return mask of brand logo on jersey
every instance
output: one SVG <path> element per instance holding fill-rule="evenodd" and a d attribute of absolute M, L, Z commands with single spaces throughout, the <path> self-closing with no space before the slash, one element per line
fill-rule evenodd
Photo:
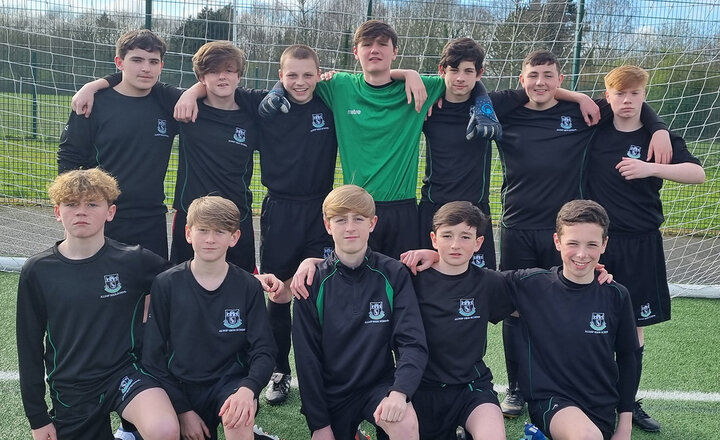
<path fill-rule="evenodd" d="M 127 376 L 125 376 L 121 381 L 119 386 L 118 389 L 122 394 L 126 394 L 134 384 L 138 382 L 133 380 Z"/>
<path fill-rule="evenodd" d="M 485 267 L 486 263 L 485 264 L 484 254 L 475 254 L 471 259 L 471 264 L 481 268 Z"/>
<path fill-rule="evenodd" d="M 323 250 L 323 258 L 328 258 L 331 254 L 333 250 L 333 247 L 325 247 Z"/>
<path fill-rule="evenodd" d="M 224 326 L 232 329 L 240 327 L 242 325 L 242 321 L 240 318 L 240 309 L 225 309 L 225 318 L 223 322 Z"/>
<path fill-rule="evenodd" d="M 641 156 L 641 147 L 636 145 L 630 145 L 629 150 L 628 148 L 627 156 L 634 159 L 639 159 Z"/>
<path fill-rule="evenodd" d="M 157 124 L 157 129 L 158 133 L 162 134 L 166 134 L 167 132 L 167 124 L 166 120 L 162 119 L 158 119 Z"/>
<path fill-rule="evenodd" d="M 359 115 L 361 114 L 361 110 L 359 109 L 349 109 L 347 112 L 347 114 L 352 115 Z"/>
<path fill-rule="evenodd" d="M 235 133 L 233 137 L 233 138 L 236 142 L 241 143 L 245 142 L 246 138 L 246 130 L 238 127 L 236 127 Z"/>
<path fill-rule="evenodd" d="M 593 330 L 597 331 L 601 331 L 605 329 L 606 328 L 605 315 L 604 313 L 592 313 L 590 324 L 590 326 Z"/>
<path fill-rule="evenodd" d="M 469 299 L 460 299 L 459 310 L 458 309 L 459 314 L 465 317 L 471 316 L 476 313 L 476 309 L 474 305 L 474 298 Z"/>
<path fill-rule="evenodd" d="M 325 126 L 325 123 L 322 112 L 317 114 L 312 114 L 312 124 L 314 128 L 321 128 Z"/>
<path fill-rule="evenodd" d="M 119 274 L 115 273 L 116 274 L 110 274 L 104 275 L 104 279 L 105 283 L 104 290 L 109 293 L 117 293 L 122 287 L 122 286 L 119 280 Z"/>
<path fill-rule="evenodd" d="M 370 319 L 375 320 L 379 320 L 385 317 L 385 314 L 383 308 L 383 303 L 381 302 L 370 302 L 369 317 Z"/>
<path fill-rule="evenodd" d="M 560 127 L 565 130 L 573 129 L 572 128 L 572 120 L 570 116 L 561 116 L 561 118 Z"/>
<path fill-rule="evenodd" d="M 650 316 L 652 312 L 651 309 L 649 302 L 640 306 L 640 313 L 641 317 L 646 318 Z"/>

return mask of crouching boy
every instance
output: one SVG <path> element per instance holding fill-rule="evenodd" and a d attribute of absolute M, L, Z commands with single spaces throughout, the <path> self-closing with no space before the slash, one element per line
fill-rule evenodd
<path fill-rule="evenodd" d="M 373 198 L 363 189 L 354 185 L 346 185 L 335 189 L 326 197 L 322 207 L 325 227 L 334 240 L 334 252 L 317 265 L 316 282 L 308 287 L 310 298 L 296 300 L 294 304 L 293 336 L 302 408 L 313 440 L 324 439 L 348 440 L 352 439 L 361 420 L 367 420 L 379 427 L 379 438 L 410 440 L 418 438 L 417 418 L 410 400 L 420 381 L 427 359 L 425 336 L 409 273 L 398 261 L 368 249 L 368 238 L 377 221 Z"/>
<path fill-rule="evenodd" d="M 252 439 L 258 394 L 270 378 L 274 365 L 275 347 L 269 327 L 263 291 L 260 282 L 251 275 L 226 260 L 227 249 L 236 244 L 240 236 L 240 212 L 233 202 L 218 196 L 207 196 L 193 200 L 187 212 L 186 238 L 194 249 L 194 258 L 159 275 L 152 287 L 151 311 L 148 320 L 143 354 L 147 370 L 158 378 L 167 391 L 180 421 L 182 438 L 217 438 L 217 428 L 221 421 L 226 439 Z"/>
<path fill-rule="evenodd" d="M 167 267 L 167 261 L 139 246 L 129 246 L 104 237 L 105 222 L 113 219 L 116 209 L 114 202 L 120 194 L 116 180 L 98 168 L 66 172 L 55 178 L 49 189 L 50 200 L 55 206 L 55 214 L 65 230 L 65 238 L 51 248 L 28 259 L 23 267 L 18 288 L 17 313 L 17 337 L 21 395 L 34 440 L 111 440 L 110 412 L 114 411 L 135 425 L 144 439 L 178 440 L 179 434 L 178 422 L 168 397 L 156 380 L 144 372 L 137 360 L 145 298 L 156 275 Z M 45 373 L 50 391 L 52 408 L 48 414 L 46 401 Z"/>

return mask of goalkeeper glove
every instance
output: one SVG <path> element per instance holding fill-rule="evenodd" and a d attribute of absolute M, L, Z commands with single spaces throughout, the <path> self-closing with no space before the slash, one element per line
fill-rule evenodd
<path fill-rule="evenodd" d="M 276 115 L 279 112 L 288 113 L 290 108 L 290 102 L 285 97 L 285 92 L 281 82 L 278 81 L 272 90 L 271 89 L 258 106 L 258 113 L 260 117 L 265 118 Z"/>
<path fill-rule="evenodd" d="M 500 140 L 502 135 L 502 128 L 495 113 L 490 99 L 481 83 L 478 83 L 478 94 L 476 97 L 474 105 L 471 108 L 469 121 L 466 132 L 466 138 L 469 140 L 473 139 L 476 135 L 487 140 L 493 139 Z"/>

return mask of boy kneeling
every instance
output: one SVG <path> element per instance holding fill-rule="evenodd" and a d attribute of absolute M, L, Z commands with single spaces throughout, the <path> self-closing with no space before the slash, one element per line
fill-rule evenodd
<path fill-rule="evenodd" d="M 310 298 L 295 300 L 293 331 L 296 361 L 302 406 L 313 440 L 326 439 L 348 440 L 352 439 L 361 420 L 367 420 L 379 427 L 380 436 L 386 433 L 390 439 L 411 440 L 418 438 L 417 418 L 410 400 L 420 381 L 427 359 L 427 349 L 416 298 L 408 272 L 398 261 L 368 249 L 368 238 L 377 221 L 373 198 L 363 189 L 354 185 L 345 185 L 330 192 L 323 204 L 324 223 L 334 242 L 334 252 L 317 265 L 316 282 L 308 287 Z"/>
<path fill-rule="evenodd" d="M 236 244 L 240 236 L 240 212 L 233 202 L 218 196 L 207 196 L 193 200 L 188 211 L 185 237 L 194 249 L 194 258 L 158 275 L 152 287 L 151 310 L 147 325 L 143 356 L 147 370 L 161 381 L 178 415 L 182 438 L 204 438 L 217 439 L 217 426 L 222 422 L 226 439 L 252 439 L 258 394 L 268 381 L 274 367 L 275 345 L 270 332 L 263 290 L 259 281 L 248 273 L 226 260 L 227 249 Z"/>

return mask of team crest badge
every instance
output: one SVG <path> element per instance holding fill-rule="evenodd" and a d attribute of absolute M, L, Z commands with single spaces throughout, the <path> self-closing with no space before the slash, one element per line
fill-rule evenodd
<path fill-rule="evenodd" d="M 245 142 L 246 138 L 246 130 L 238 127 L 237 126 L 235 132 L 234 137 L 233 137 L 236 142 L 241 143 Z"/>
<path fill-rule="evenodd" d="M 383 308 L 383 303 L 381 302 L 370 302 L 369 318 L 373 320 L 379 320 L 385 317 L 385 314 Z"/>
<path fill-rule="evenodd" d="M 471 264 L 481 268 L 486 266 L 485 265 L 484 254 L 474 254 L 471 260 Z"/>
<path fill-rule="evenodd" d="M 121 393 L 125 394 L 130 388 L 133 385 L 134 381 L 127 376 L 125 376 L 121 381 L 118 389 Z"/>
<path fill-rule="evenodd" d="M 636 145 L 630 145 L 629 150 L 628 148 L 627 156 L 634 159 L 639 159 L 641 156 L 641 147 Z"/>
<path fill-rule="evenodd" d="M 122 286 L 119 280 L 119 274 L 115 273 L 116 274 L 110 274 L 104 275 L 104 279 L 105 283 L 104 290 L 109 293 L 117 293 L 122 287 Z"/>
<path fill-rule="evenodd" d="M 314 128 L 321 128 L 325 126 L 325 123 L 322 112 L 317 114 L 312 114 L 312 124 Z"/>
<path fill-rule="evenodd" d="M 563 129 L 568 130 L 572 128 L 572 120 L 570 116 L 561 116 L 561 120 L 560 127 Z"/>
<path fill-rule="evenodd" d="M 240 318 L 240 309 L 225 309 L 225 318 L 223 322 L 224 326 L 231 329 L 239 327 L 242 325 L 242 321 Z"/>
<path fill-rule="evenodd" d="M 604 313 L 592 313 L 590 324 L 590 326 L 593 330 L 597 331 L 601 331 L 605 329 L 606 325 Z"/>
<path fill-rule="evenodd" d="M 650 316 L 652 312 L 651 311 L 650 305 L 651 304 L 647 303 L 640 306 L 640 313 L 641 317 L 646 318 Z"/>
<path fill-rule="evenodd" d="M 162 134 L 166 134 L 167 132 L 167 127 L 166 120 L 162 119 L 158 119 L 157 125 L 157 129 L 158 133 Z"/>
<path fill-rule="evenodd" d="M 474 304 L 474 298 L 469 299 L 460 299 L 459 314 L 465 317 L 468 317 L 474 315 L 476 311 Z"/>

